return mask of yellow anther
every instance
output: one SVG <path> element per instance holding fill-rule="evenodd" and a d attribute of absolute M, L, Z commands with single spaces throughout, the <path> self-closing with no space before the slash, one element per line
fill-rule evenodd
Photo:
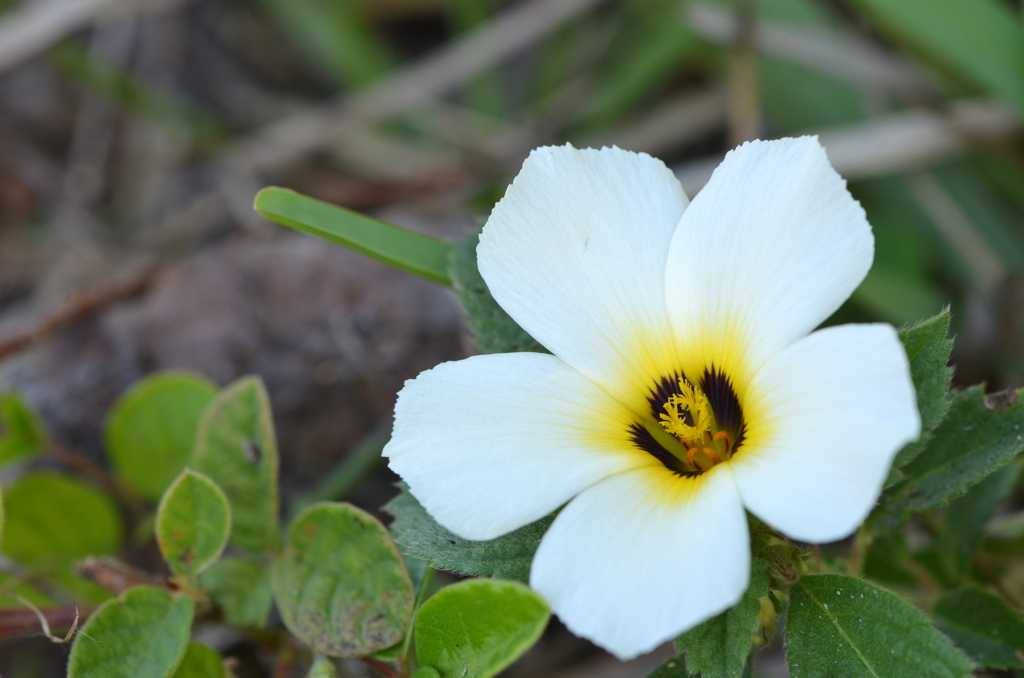
<path fill-rule="evenodd" d="M 703 440 L 704 434 L 710 431 L 712 423 L 712 417 L 711 408 L 706 395 L 701 391 L 695 388 L 687 381 L 679 379 L 680 393 L 671 396 L 665 405 L 665 412 L 660 415 L 662 426 L 669 432 L 681 440 Z"/>
<path fill-rule="evenodd" d="M 686 461 L 690 467 L 699 472 L 705 471 L 731 457 L 733 441 L 729 432 L 717 429 L 716 420 L 708 399 L 704 392 L 683 379 L 679 379 L 679 392 L 669 397 L 664 406 L 665 412 L 660 415 L 660 422 L 665 431 L 677 438 L 686 449 Z"/>

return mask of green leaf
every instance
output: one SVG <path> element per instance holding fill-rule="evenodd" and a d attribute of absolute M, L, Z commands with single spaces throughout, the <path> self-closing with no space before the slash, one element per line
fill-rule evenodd
<path fill-rule="evenodd" d="M 229 625 L 242 627 L 265 627 L 272 604 L 273 594 L 270 569 L 265 563 L 241 557 L 227 557 L 214 563 L 200 575 L 200 584 L 208 588 L 211 596 L 222 609 L 224 617 Z"/>
<path fill-rule="evenodd" d="M 706 621 L 677 638 L 675 645 L 678 652 L 685 653 L 686 669 L 692 674 L 707 678 L 739 678 L 743 675 L 758 627 L 758 620 L 761 609 L 760 598 L 767 595 L 769 590 L 768 564 L 764 560 L 753 559 L 749 587 L 738 604 L 713 618 Z"/>
<path fill-rule="evenodd" d="M 276 547 L 278 540 L 278 453 L 269 400 L 262 382 L 258 377 L 245 377 L 226 387 L 209 407 L 200 423 L 195 446 L 188 465 L 211 479 L 223 490 L 229 501 L 232 521 L 230 543 L 238 548 L 258 552 Z"/>
<path fill-rule="evenodd" d="M 400 555 L 384 527 L 375 518 L 351 505 L 325 502 L 311 506 L 300 514 L 288 529 L 285 549 L 274 570 L 274 593 L 283 621 L 291 632 L 317 652 L 331 656 L 364 656 L 401 642 L 412 616 L 414 600 L 413 588 Z"/>
<path fill-rule="evenodd" d="M 194 443 L 200 419 L 217 394 L 216 385 L 194 374 L 166 372 L 143 379 L 119 399 L 108 417 L 105 430 L 106 449 L 116 473 L 143 496 L 153 501 L 159 501 L 165 490 L 184 468 Z"/>
<path fill-rule="evenodd" d="M 448 271 L 455 296 L 466 313 L 470 328 L 475 333 L 475 343 L 484 351 L 490 353 L 503 353 L 523 351 L 545 351 L 542 347 L 507 314 L 493 298 L 478 269 L 476 253 L 479 236 L 477 232 L 451 246 L 448 262 Z"/>
<path fill-rule="evenodd" d="M 905 43 L 961 77 L 998 96 L 1019 111 L 1024 111 L 1024 43 L 1019 18 L 1015 16 L 1009 4 L 995 0 L 861 0 L 855 0 L 854 5 L 859 6 L 887 32 L 899 41 Z"/>
<path fill-rule="evenodd" d="M 32 567 L 58 567 L 89 555 L 116 554 L 120 549 L 123 536 L 123 523 L 116 505 L 106 494 L 70 476 L 48 471 L 42 471 L 24 475 L 6 490 L 4 499 L 6 518 L 3 552 L 12 558 Z"/>
<path fill-rule="evenodd" d="M 24 401 L 18 393 L 11 392 L 0 396 L 0 465 L 36 456 L 46 448 L 49 443 L 49 436 L 40 418 Z"/>
<path fill-rule="evenodd" d="M 1002 467 L 972 487 L 967 493 L 951 502 L 944 512 L 945 528 L 938 533 L 938 554 L 948 577 L 958 583 L 966 574 L 974 552 L 980 540 L 986 525 L 1013 488 L 1021 468 L 1021 463 L 1011 463 Z"/>
<path fill-rule="evenodd" d="M 687 671 L 686 663 L 682 657 L 672 657 L 666 661 L 660 666 L 647 676 L 647 678 L 694 678 L 692 674 Z"/>
<path fill-rule="evenodd" d="M 434 667 L 443 678 L 486 678 L 493 676 L 513 662 L 536 642 L 546 626 L 550 613 L 545 601 L 527 587 L 516 582 L 485 579 L 473 579 L 444 588 L 428 600 L 420 609 L 416 617 L 415 630 L 417 659 L 421 664 Z"/>
<path fill-rule="evenodd" d="M 202 474 L 186 469 L 166 492 L 159 506 L 156 519 L 156 536 L 161 552 L 173 573 L 187 576 L 190 581 L 219 557 L 227 542 L 231 526 L 230 510 L 226 496 L 214 482 Z"/>
<path fill-rule="evenodd" d="M 257 193 L 254 209 L 265 218 L 285 226 L 348 248 L 402 270 L 443 285 L 451 285 L 447 272 L 448 243 L 435 238 L 401 228 L 346 209 L 317 200 L 284 188 L 268 187 Z"/>
<path fill-rule="evenodd" d="M 792 678 L 835 676 L 846 678 L 957 678 L 969 676 L 972 663 L 931 626 L 926 616 L 891 593 L 862 580 L 844 575 L 822 574 L 804 576 L 791 590 L 786 633 L 788 661 Z"/>
<path fill-rule="evenodd" d="M 438 524 L 433 519 L 403 485 L 400 494 L 383 508 L 395 518 L 390 529 L 395 541 L 406 554 L 427 561 L 433 568 L 466 574 L 491 576 L 527 583 L 533 556 L 543 535 L 554 519 L 552 515 L 491 541 L 473 541 L 461 538 Z"/>
<path fill-rule="evenodd" d="M 950 311 L 946 308 L 943 312 L 910 328 L 900 330 L 899 335 L 907 353 L 917 397 L 917 402 L 922 422 L 922 432 L 918 441 L 906 445 L 895 457 L 887 487 L 898 481 L 902 476 L 900 469 L 915 458 L 931 438 L 932 433 L 949 411 L 950 401 L 948 394 L 952 377 L 952 369 L 947 365 L 952 348 L 952 341 L 947 338 L 950 321 Z"/>
<path fill-rule="evenodd" d="M 208 646 L 198 643 L 189 643 L 184 656 L 172 678 L 226 678 L 223 661 L 219 654 Z"/>
<path fill-rule="evenodd" d="M 311 668 L 307 674 L 307 678 L 337 678 L 338 674 L 337 668 L 331 659 L 323 655 L 317 654 L 314 658 Z"/>
<path fill-rule="evenodd" d="M 413 673 L 411 678 L 441 678 L 440 673 L 432 667 L 423 666 Z"/>
<path fill-rule="evenodd" d="M 976 387 L 953 393 L 951 410 L 937 429 L 925 452 L 919 455 L 903 469 L 906 478 L 883 496 L 871 520 L 872 524 L 880 529 L 892 529 L 901 526 L 909 513 L 944 505 L 957 497 L 1024 450 L 1024 402 L 1019 400 L 1019 393 L 1011 394 L 1016 401 L 1010 406 L 995 410 L 986 408 L 982 387 Z"/>
<path fill-rule="evenodd" d="M 999 596 L 977 588 L 967 588 L 949 594 L 939 600 L 934 609 L 936 624 L 980 666 L 1003 669 L 1024 667 L 1024 621 L 1018 613 L 1010 609 Z"/>
<path fill-rule="evenodd" d="M 186 653 L 193 614 L 193 601 L 187 596 L 173 596 L 165 591 L 150 587 L 136 587 L 126 591 L 118 598 L 104 603 L 83 626 L 72 649 L 68 666 L 68 678 L 166 678 L 172 675 Z"/>

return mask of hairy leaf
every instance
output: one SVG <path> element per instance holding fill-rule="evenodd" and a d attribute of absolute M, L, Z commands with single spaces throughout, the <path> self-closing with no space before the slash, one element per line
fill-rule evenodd
<path fill-rule="evenodd" d="M 743 675 L 758 627 L 758 619 L 761 609 L 760 598 L 767 595 L 769 588 L 768 565 L 763 560 L 755 559 L 752 563 L 750 582 L 747 590 L 737 605 L 706 621 L 677 638 L 675 645 L 678 652 L 685 653 L 686 668 L 692 674 L 707 678 L 739 678 Z"/>
<path fill-rule="evenodd" d="M 533 557 L 542 537 L 554 518 L 549 516 L 491 541 L 474 541 L 461 538 L 438 524 L 403 485 L 400 493 L 384 509 L 396 518 L 390 527 L 393 537 L 405 554 L 425 560 L 434 568 L 465 574 L 489 576 L 527 583 Z"/>
<path fill-rule="evenodd" d="M 325 502 L 313 505 L 301 513 L 288 529 L 284 554 L 275 564 L 274 575 L 275 598 L 286 626 L 291 632 L 317 652 L 331 656 L 364 656 L 391 646 L 402 640 L 413 614 L 414 594 L 412 585 L 401 558 L 386 530 L 375 518 L 351 505 Z"/>
<path fill-rule="evenodd" d="M 922 423 L 921 436 L 917 441 L 907 444 L 898 454 L 893 463 L 891 473 L 886 483 L 887 487 L 899 481 L 903 475 L 900 469 L 916 457 L 927 443 L 934 430 L 946 415 L 950 407 L 949 391 L 952 377 L 952 369 L 947 365 L 952 348 L 952 341 L 947 338 L 950 321 L 950 314 L 948 308 L 941 313 L 912 327 L 900 330 L 899 336 L 904 345 L 909 361 Z"/>
<path fill-rule="evenodd" d="M 894 529 L 904 524 L 909 513 L 947 504 L 1024 450 L 1024 403 L 1017 398 L 1013 405 L 994 410 L 985 406 L 983 389 L 979 386 L 953 393 L 951 409 L 936 431 L 926 450 L 903 468 L 905 478 L 882 496 L 879 507 L 869 521 L 879 529 Z"/>
<path fill-rule="evenodd" d="M 786 633 L 787 657 L 792 678 L 819 678 L 824 676 L 851 678 L 966 678 L 971 672 L 971 662 L 933 627 L 926 616 L 891 593 L 859 579 L 843 575 L 823 574 L 804 576 L 791 591 Z"/>
<path fill-rule="evenodd" d="M 478 269 L 476 250 L 480 234 L 473 234 L 451 246 L 448 262 L 448 270 L 455 295 L 465 312 L 471 329 L 475 335 L 475 343 L 484 351 L 490 353 L 505 353 L 523 351 L 545 351 L 542 347 L 505 312 L 493 298 Z"/>
<path fill-rule="evenodd" d="M 191 468 L 207 476 L 221 488 L 229 500 L 232 522 L 230 543 L 239 548 L 255 552 L 271 549 L 278 544 L 278 453 L 269 400 L 261 379 L 247 376 L 226 387 L 207 410 L 199 426 L 196 443 L 188 464 Z"/>
<path fill-rule="evenodd" d="M 1013 488 L 1022 466 L 1019 461 L 1005 465 L 972 487 L 967 493 L 951 502 L 944 510 L 945 527 L 938 535 L 938 554 L 947 576 L 952 581 L 959 582 L 967 573 L 973 554 L 981 538 L 986 525 Z"/>
<path fill-rule="evenodd" d="M 186 653 L 193 614 L 193 601 L 187 596 L 173 596 L 168 592 L 150 587 L 136 587 L 126 591 L 118 598 L 107 601 L 89 619 L 82 628 L 72 649 L 68 666 L 68 678 L 165 678 L 172 676 Z"/>
<path fill-rule="evenodd" d="M 1024 621 L 1018 613 L 1010 609 L 999 596 L 977 588 L 968 588 L 951 593 L 939 600 L 934 609 L 936 624 L 973 659 L 981 666 L 995 668 L 1024 668 Z"/>
<path fill-rule="evenodd" d="M 487 579 L 473 579 L 444 588 L 423 604 L 416 616 L 415 629 L 417 659 L 422 664 L 435 668 L 442 678 L 488 678 L 495 675 L 521 655 L 537 641 L 546 626 L 550 613 L 545 601 L 527 587 L 516 582 Z"/>
<path fill-rule="evenodd" d="M 214 482 L 202 474 L 186 469 L 166 492 L 159 506 L 156 519 L 156 536 L 161 551 L 173 573 L 187 576 L 191 579 L 217 559 L 227 543 L 231 525 L 230 510 L 226 496 Z"/>

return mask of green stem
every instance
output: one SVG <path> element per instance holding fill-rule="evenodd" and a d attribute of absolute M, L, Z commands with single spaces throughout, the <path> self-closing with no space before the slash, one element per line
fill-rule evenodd
<path fill-rule="evenodd" d="M 855 533 L 849 557 L 848 568 L 848 574 L 858 577 L 862 575 L 867 555 L 874 538 L 873 533 L 863 525 Z"/>

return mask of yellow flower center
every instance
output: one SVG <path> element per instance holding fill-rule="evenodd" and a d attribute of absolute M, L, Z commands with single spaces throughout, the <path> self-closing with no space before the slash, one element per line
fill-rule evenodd
<path fill-rule="evenodd" d="M 670 434 L 679 440 L 686 449 L 686 462 L 697 471 L 705 471 L 731 457 L 733 439 L 727 431 L 719 429 L 714 412 L 705 393 L 682 378 L 678 378 L 679 391 L 668 399 L 664 406 L 665 412 L 660 414 L 660 425 Z"/>

